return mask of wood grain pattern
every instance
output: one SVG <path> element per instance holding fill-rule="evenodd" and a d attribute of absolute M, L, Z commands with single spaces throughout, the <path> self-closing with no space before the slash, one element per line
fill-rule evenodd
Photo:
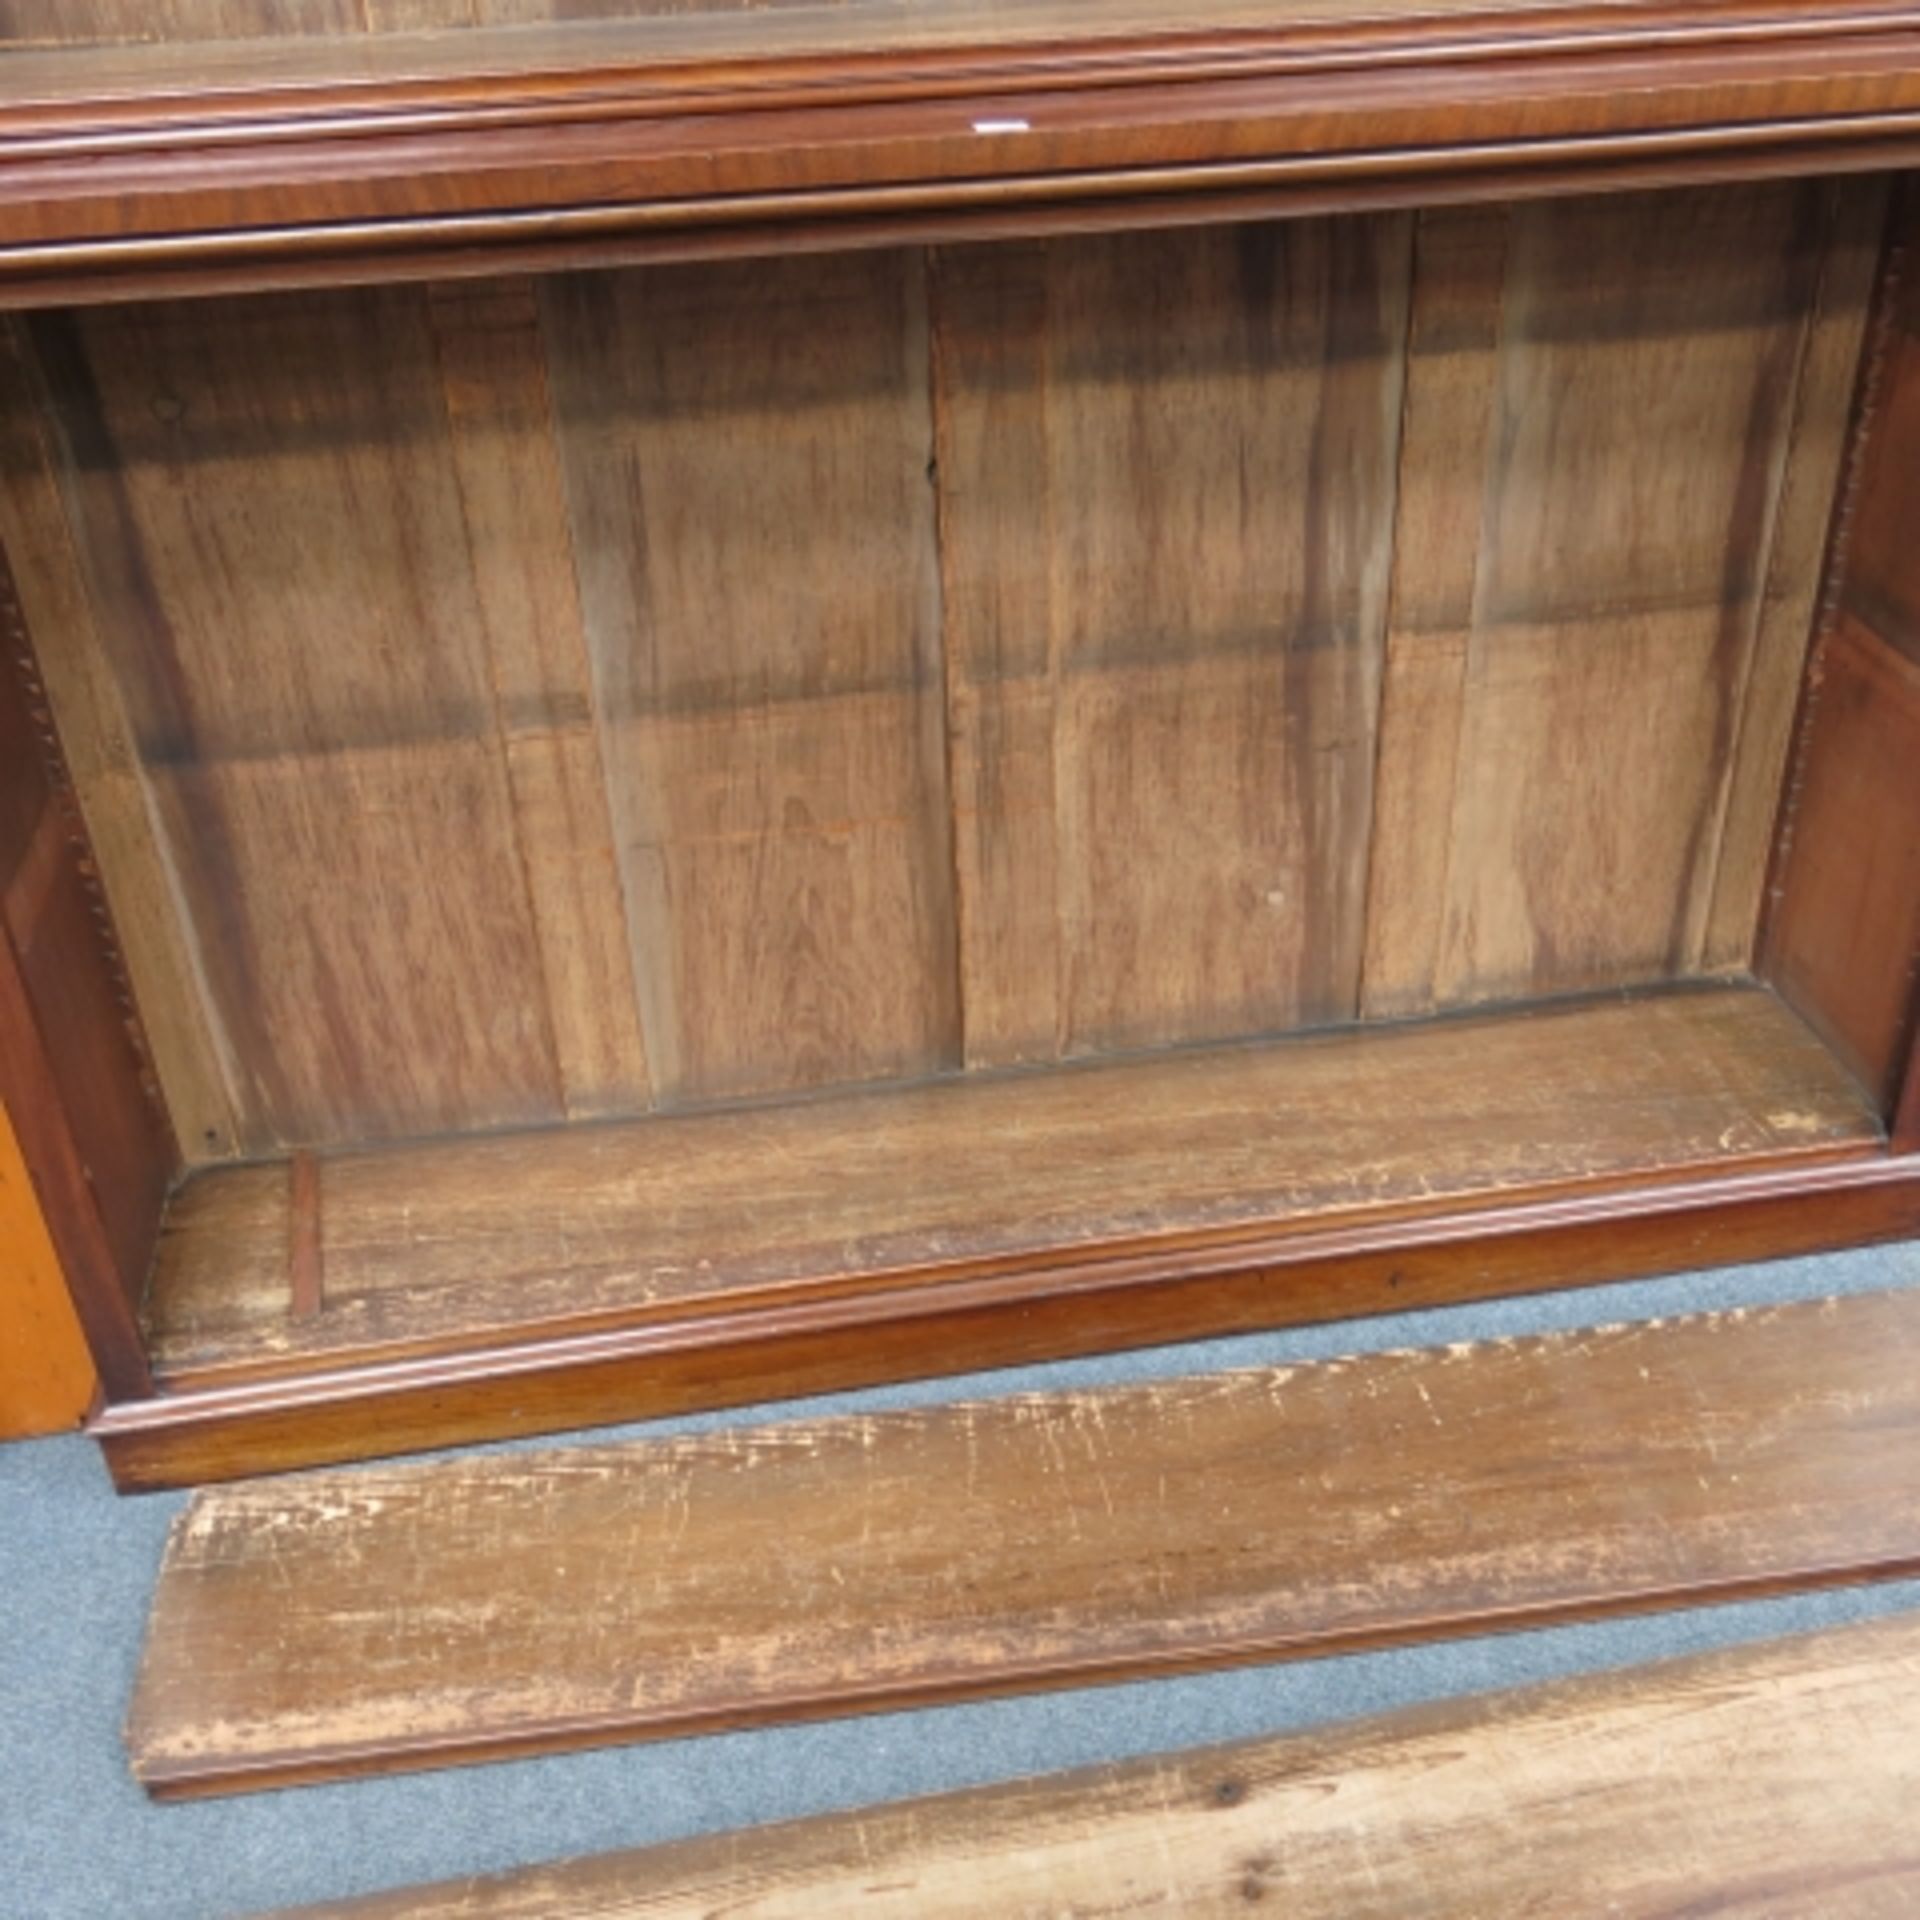
<path fill-rule="evenodd" d="M 637 1114 L 646 1109 L 1743 967 L 1880 190 L 1800 183 L 1427 220 L 1410 288 L 1403 204 L 1899 164 L 1920 154 L 1920 8 L 1815 6 L 1223 4 L 1167 19 L 1140 0 L 676 9 L 670 16 L 520 26 L 543 0 L 371 0 L 305 10 L 306 40 L 6 53 L 0 105 L 0 305 L 617 261 L 642 253 L 743 254 L 1339 210 L 1309 227 L 1087 242 L 943 264 L 912 251 L 509 285 L 41 318 L 0 373 L 0 540 L 29 550 L 20 577 L 176 1123 L 195 1160 Z M 125 992 L 89 930 L 108 910 L 24 784 L 0 973 L 0 1074 L 118 1393 L 148 1385 L 133 1319 L 173 1147 L 150 1106 L 126 1101 Z M 1903 845 L 1891 828 L 1846 840 L 1848 784 L 1808 745 L 1792 843 L 1839 941 L 1885 941 L 1857 971 L 1809 959 L 1791 987 L 1891 1111 L 1913 1027 Z M 676 1394 L 731 1340 L 770 1378 L 858 1364 L 912 1344 L 891 1325 L 865 1358 L 816 1318 L 767 1336 L 741 1322 L 667 1367 Z M 1850 617 L 1898 649 L 1863 597 L 1901 537 L 1893 468 L 1862 489 Z M 391 1336 L 470 1357 L 462 1419 L 490 1393 L 482 1345 L 528 1321 L 463 1305 Z M 278 0 L 165 0 L 140 31 L 242 33 L 296 22 Z M 1879 1144 L 1853 1109 L 1832 1140 L 1727 1148 L 1718 1165 L 1770 1174 Z M 979 688 L 1046 633 L 1047 723 Z M 1181 321 L 1134 340 L 1124 400 L 1099 370 L 1122 314 Z M 1906 793 L 1882 715 L 1865 745 L 1877 805 Z M 1787 1206 L 1797 1231 L 1838 1232 L 1840 1189 Z M 1482 480 L 1471 550 L 1422 551 L 1462 521 L 1472 463 Z M 1559 1200 L 1526 1176 L 1437 1205 Z M 1007 1296 L 972 1322 L 977 1351 L 1014 1338 Z M 1030 515 L 1046 560 L 991 573 Z M 1244 1248 L 1223 1292 L 1240 1312 L 1265 1248 Z M 1361 1232 L 1358 1206 L 1303 1216 L 1303 1232 Z M 113 31 L 114 0 L 82 0 L 72 32 Z M 743 1237 L 738 1199 L 693 1259 Z M 1426 1199 L 1393 1198 L 1372 1225 L 1398 1231 Z"/>
<path fill-rule="evenodd" d="M 1058 244 L 1022 255 L 958 254 L 943 262 L 939 309 L 943 557 L 969 1064 L 1326 1024 L 1356 1014 L 1408 269 L 1408 225 L 1393 218 Z"/>
<path fill-rule="evenodd" d="M 513 807 L 515 840 L 526 883 L 564 1108 L 570 1118 L 642 1110 L 653 1097 L 605 785 L 571 523 L 567 511 L 536 285 L 514 281 L 431 291 L 432 325 L 450 426 L 466 540 Z"/>
<path fill-rule="evenodd" d="M 1562 1192 L 1517 1190 L 1490 1204 L 1442 1204 L 1379 1221 L 1359 1217 L 1184 1250 L 1118 1254 L 1054 1268 L 926 1277 L 872 1294 L 743 1307 L 661 1324 L 526 1327 L 431 1354 L 312 1365 L 261 1379 L 174 1381 L 162 1396 L 111 1403 L 89 1425 L 123 1491 L 178 1487 L 517 1436 L 564 1433 L 599 1424 L 772 1401 L 1100 1352 L 1639 1277 L 1705 1264 L 1737 1264 L 1872 1245 L 1920 1234 L 1920 1168 L 1867 1144 L 1843 1157 L 1753 1161 Z"/>
<path fill-rule="evenodd" d="M 1920 435 L 1920 264 L 1914 253 L 1920 242 L 1920 209 L 1909 181 L 1900 181 L 1889 220 L 1889 264 L 1882 295 L 1876 352 L 1862 385 L 1862 429 L 1847 503 L 1844 536 L 1838 547 L 1836 589 L 1840 607 L 1887 644 L 1920 662 L 1920 562 L 1911 533 L 1920 509 L 1920 480 L 1911 451 Z"/>
<path fill-rule="evenodd" d="M 208 1010 L 196 929 L 181 909 L 178 888 L 108 652 L 101 643 L 90 578 L 74 528 L 56 412 L 20 320 L 0 328 L 0 539 L 14 572 L 25 619 L 36 636 L 36 659 L 118 926 L 130 985 L 145 1017 L 156 1069 L 176 1131 L 196 1159 L 219 1160 L 237 1151 L 231 1060 Z"/>
<path fill-rule="evenodd" d="M 1519 212 L 1468 677 L 1471 684 L 1453 832 L 1476 853 L 1453 880 L 1439 968 L 1442 1003 L 1511 990 L 1544 965 L 1595 986 L 1696 966 L 1716 860 L 1717 811 L 1755 632 L 1808 309 L 1822 245 L 1820 194 L 1800 186 L 1668 199 L 1637 213 L 1594 203 L 1590 220 Z"/>
<path fill-rule="evenodd" d="M 49 708 L 32 641 L 4 552 L 0 550 L 0 1094 L 101 1380 L 109 1392 L 130 1398 L 151 1391 L 151 1379 L 138 1321 L 165 1198 L 180 1163 L 138 1013 L 130 996 L 116 932 Z"/>
<path fill-rule="evenodd" d="M 127 297 L 130 291 L 489 272 L 506 262 L 562 264 L 908 240 L 1387 205 L 1442 198 L 1906 164 L 1920 148 L 1920 25 L 1910 7 L 1750 0 L 1742 7 L 1493 4 L 1472 21 L 1450 8 L 1322 6 L 1170 18 L 1127 0 L 1120 6 L 732 9 L 605 26 L 231 43 L 222 58 L 184 47 L 12 53 L 0 177 L 0 294 L 14 303 Z"/>
<path fill-rule="evenodd" d="M 1713 893 L 1704 924 L 1700 964 L 1709 971 L 1756 965 L 1759 926 L 1795 717 L 1817 623 L 1819 593 L 1854 421 L 1853 400 L 1885 245 L 1890 198 L 1876 187 L 1837 193 L 1830 204 L 1820 292 L 1805 344 L 1788 465 L 1781 481 L 1766 581 L 1724 788 Z"/>
<path fill-rule="evenodd" d="M 66 437 L 75 522 L 142 768 L 197 942 L 212 1012 L 235 1061 L 238 1141 L 247 1149 L 558 1116 L 562 1109 L 531 911 L 516 845 L 476 587 L 423 300 L 406 293 L 193 309 L 157 308 L 37 326 L 36 339 Z"/>
<path fill-rule="evenodd" d="M 201 1793 L 1288 1655 L 1912 1570 L 1920 1557 L 1920 1292 L 1899 1292 L 1353 1360 L 634 1444 L 341 1473 L 202 1492 L 172 1530 L 127 1731 L 136 1776 L 157 1795 Z"/>
<path fill-rule="evenodd" d="M 938 1271 L 1027 1270 L 1108 1256 L 1496 1198 L 1505 1190 L 1607 1182 L 1728 1162 L 1858 1152 L 1880 1137 L 1856 1090 L 1802 1025 L 1763 992 L 1726 988 L 950 1083 L 803 1103 L 328 1157 L 320 1225 L 327 1308 L 305 1322 L 287 1316 L 288 1182 L 277 1165 L 211 1171 L 188 1183 L 170 1209 L 147 1316 L 156 1364 L 176 1378 L 505 1334 L 540 1322 L 675 1318 L 891 1284 Z"/>
<path fill-rule="evenodd" d="M 1873 181 L 1427 217 L 1417 264 L 1399 215 L 962 251 L 594 275 L 41 320 L 8 388 L 0 529 L 33 552 L 26 585 L 172 1107 L 194 1160 L 713 1102 L 1657 980 L 1743 964 L 1769 825 L 1882 191 Z"/>
<path fill-rule="evenodd" d="M 1270 1899 L 1296 1920 L 1396 1920 L 1409 1913 L 1643 1914 L 1709 1911 L 1736 1920 L 1804 1913 L 1834 1920 L 1898 1920 L 1920 1899 L 1910 1813 L 1920 1786 L 1920 1620 L 1908 1614 L 1851 1627 L 1399 1712 L 1292 1736 L 1246 1742 L 303 1909 L 285 1920 L 668 1920 L 721 1913 L 747 1920 L 847 1915 L 904 1920 L 1027 1920 L 1156 1909 L 1224 1920 Z"/>
<path fill-rule="evenodd" d="M 1916 564 L 1914 435 L 1920 428 L 1920 300 L 1912 260 L 1920 219 L 1911 191 L 1902 182 L 1889 224 L 1890 250 L 1874 343 L 1860 383 L 1860 433 L 1838 513 L 1832 581 L 1803 699 L 1791 781 L 1783 802 L 1762 969 L 1857 1073 L 1882 1111 L 1893 1117 L 1903 1096 L 1920 1019 L 1920 620 L 1920 564 Z"/>
<path fill-rule="evenodd" d="M 1881 1111 L 1891 1114 L 1905 1074 L 1914 1031 L 1916 980 L 1920 978 L 1920 685 L 1920 665 L 1848 618 L 1822 651 L 1776 907 L 1768 932 L 1767 974 L 1856 1073 Z"/>
<path fill-rule="evenodd" d="M 661 1098 L 680 1101 L 929 1071 L 957 1060 L 958 1029 L 939 658 L 940 617 L 931 489 L 924 259 L 892 253 L 680 274 L 574 277 L 549 284 L 554 376 L 615 832 L 641 975 L 648 1055 Z"/>
<path fill-rule="evenodd" d="M 1743 851 L 1777 787 L 1783 743 L 1740 724 L 1748 705 L 1790 703 L 1806 641 L 1792 614 L 1811 605 L 1818 551 L 1797 519 L 1790 556 L 1774 542 L 1816 284 L 1843 305 L 1817 366 L 1825 409 L 1841 406 L 1863 317 L 1876 211 L 1868 200 L 1836 232 L 1823 190 L 1800 185 L 1431 218 L 1413 358 L 1404 487 L 1408 514 L 1396 559 L 1394 634 L 1370 943 L 1369 1008 L 1383 1013 L 1697 972 L 1706 962 L 1713 920 L 1723 955 L 1758 914 L 1760 876 L 1744 850 L 1737 894 L 1723 892 L 1721 855 L 1737 787 Z"/>
<path fill-rule="evenodd" d="M 4 1110 L 0 1108 L 0 1318 L 7 1335 L 0 1343 L 0 1440 L 45 1434 L 76 1425 L 93 1399 L 97 1384 L 95 1370 L 14 1131 Z"/>
<path fill-rule="evenodd" d="M 1504 294 L 1515 211 L 1503 208 L 1417 216 L 1414 296 L 1407 345 L 1389 627 L 1384 652 L 1361 998 L 1366 1014 L 1387 1018 L 1431 1009 L 1440 1000 L 1440 957 L 1452 879 L 1452 819 L 1463 774 L 1459 761 L 1467 703 L 1467 672 L 1501 359 Z"/>

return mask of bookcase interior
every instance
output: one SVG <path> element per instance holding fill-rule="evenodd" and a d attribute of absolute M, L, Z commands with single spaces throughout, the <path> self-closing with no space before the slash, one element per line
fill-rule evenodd
<path fill-rule="evenodd" d="M 1866 176 L 1084 236 L 77 308 L 9 317 L 0 369 L 0 523 L 186 1171 L 171 1203 L 144 1311 L 161 1376 L 211 1381 L 934 1270 L 969 1272 L 1433 1205 L 1879 1147 L 1890 1096 L 1846 1040 L 1756 977 L 1794 736 L 1880 255 L 1886 183 Z"/>

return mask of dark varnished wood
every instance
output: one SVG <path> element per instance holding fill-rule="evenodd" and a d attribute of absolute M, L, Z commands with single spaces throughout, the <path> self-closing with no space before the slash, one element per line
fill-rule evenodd
<path fill-rule="evenodd" d="M 1000 17 L 926 7 L 916 16 L 849 6 L 782 36 L 713 19 L 421 39 L 392 35 L 291 55 L 271 43 L 210 61 L 170 48 L 4 54 L 13 101 L 0 118 L 0 295 L 15 304 L 124 295 L 132 289 L 484 269 L 512 256 L 552 263 L 624 247 L 753 252 L 953 232 L 1070 227 L 1105 219 L 1206 218 L 1237 194 L 1304 194 L 1324 206 L 1542 185 L 1886 164 L 1920 147 L 1920 32 L 1911 7 L 1793 6 L 1755 4 L 1371 9 L 1279 7 L 1173 24 L 1114 9 L 1038 8 L 1010 34 Z"/>
<path fill-rule="evenodd" d="M 642 1443 L 339 1473 L 201 1493 L 172 1530 L 127 1733 L 136 1775 L 156 1795 L 207 1793 L 1283 1656 L 1906 1572 L 1920 1561 L 1920 1290 L 1252 1372 Z"/>
<path fill-rule="evenodd" d="M 458 99 L 475 80 L 506 79 L 539 96 L 567 72 L 566 53 L 593 57 L 610 83 L 635 66 L 676 68 L 812 55 L 859 61 L 898 59 L 965 70 L 985 47 L 1052 66 L 1067 46 L 1126 64 L 1145 46 L 1202 62 L 1266 49 L 1276 36 L 1307 62 L 1386 27 L 1418 43 L 1452 45 L 1495 30 L 1521 48 L 1573 33 L 1684 38 L 1686 32 L 1760 28 L 1793 12 L 1777 0 L 1664 8 L 1641 0 L 1589 0 L 1575 7 L 1532 0 L 1197 0 L 1172 18 L 1156 0 L 1033 0 L 1012 11 L 993 0 L 690 0 L 227 0 L 171 0 L 160 10 L 140 0 L 71 0 L 51 14 L 31 0 L 8 0 L 0 10 L 0 46 L 23 59 L 23 97 L 42 104 L 72 98 L 110 99 L 127 90 L 177 90 L 185 78 L 222 97 L 251 84 L 291 96 L 383 79 L 427 83 Z M 1837 30 L 1868 31 L 1898 9 L 1882 3 L 1832 15 Z"/>
<path fill-rule="evenodd" d="M 1271 1905 L 1298 1920 L 1398 1920 L 1408 1913 L 1711 1913 L 1750 1920 L 1796 1912 L 1843 1920 L 1899 1920 L 1920 1898 L 1910 1819 L 1920 1787 L 1920 1619 L 1905 1613 L 1883 1621 L 1387 1715 L 1292 1736 L 1221 1747 L 300 1909 L 301 1920 L 693 1920 L 714 1915 L 869 1916 L 875 1920 L 1055 1920 L 1056 1915 L 1160 1911 L 1220 1920 Z"/>
<path fill-rule="evenodd" d="M 1779 825 L 1774 885 L 1761 950 L 1762 970 L 1835 1048 L 1910 1143 L 1915 1119 L 1903 1102 L 1920 1023 L 1920 553 L 1913 533 L 1920 507 L 1920 285 L 1916 285 L 1914 247 L 1920 236 L 1920 204 L 1908 183 L 1893 208 L 1887 274 L 1857 403 L 1860 426 L 1838 517 L 1825 614 L 1803 694 L 1798 740 Z"/>
<path fill-rule="evenodd" d="M 139 1491 L 708 1408 L 725 1407 L 1058 1357 L 1640 1276 L 1692 1265 L 1753 1262 L 1920 1234 L 1920 1170 L 1877 1155 L 1849 1163 L 1625 1187 L 1586 1199 L 1512 1199 L 1495 1209 L 1288 1235 L 1283 1246 L 1221 1247 L 1180 1257 L 1128 1255 L 1041 1282 L 1023 1272 L 794 1308 L 766 1307 L 663 1326 L 522 1341 L 419 1360 L 353 1365 L 230 1387 L 199 1387 L 108 1407 L 91 1426 L 122 1491 Z"/>
<path fill-rule="evenodd" d="M 120 969 L 112 925 L 41 685 L 12 577 L 0 554 L 0 1091 L 26 1174 L 36 1194 L 103 1385 L 116 1396 L 137 1395 L 150 1389 L 150 1372 L 136 1319 L 177 1153 L 152 1074 L 140 1025 Z"/>
<path fill-rule="evenodd" d="M 288 1164 L 287 1201 L 288 1246 L 287 1313 L 294 1322 L 310 1320 L 323 1312 L 325 1279 L 321 1208 L 322 1200 L 320 1163 L 315 1155 L 305 1150 L 294 1153 Z"/>
<path fill-rule="evenodd" d="M 1780 881 L 1781 893 L 1770 922 L 1765 963 L 1769 976 L 1856 1072 L 1890 1119 L 1897 1107 L 1913 1041 L 1920 945 L 1920 662 L 1911 661 L 1848 616 L 1824 646 L 1817 667 Z"/>
<path fill-rule="evenodd" d="M 162 1010 L 163 1076 L 196 1155 L 595 1115 L 907 1067 L 1015 1060 L 1290 1022 L 1738 967 L 1751 939 L 1752 881 L 1727 882 L 1731 848 L 1762 839 L 1780 755 L 1754 717 L 1792 678 L 1882 200 L 1873 182 L 1682 193 L 1565 208 L 1577 246 L 1527 211 L 1091 242 L 921 262 L 915 256 L 49 318 L 24 329 L 6 416 L 7 510 L 144 1001 Z M 1431 1233 L 1430 1298 L 1548 1282 L 1550 1257 L 1591 1278 L 1705 1257 L 1670 1217 L 1605 1254 L 1599 1213 L 1555 1213 L 1569 1174 L 1600 1174 L 1606 1103 L 1551 1182 L 1525 1164 L 1534 1110 L 1476 1145 L 1511 1176 L 1461 1217 L 1457 1190 L 1391 1218 L 1296 1222 L 1193 1275 L 1191 1244 L 1105 1243 L 1072 1278 L 944 1270 L 937 1289 L 881 1285 L 862 1309 L 723 1296 L 643 1326 L 544 1258 L 445 1318 L 412 1313 L 423 1249 L 322 1254 L 329 1300 L 286 1354 L 219 1352 L 264 1279 L 275 1324 L 292 1301 L 286 1218 L 267 1218 L 265 1260 L 200 1234 L 211 1294 L 182 1317 L 166 1274 L 153 1311 L 170 1393 L 102 1427 L 129 1485 L 646 1411 L 1367 1307 Z M 1450 722 L 1456 739 L 1541 737 L 1540 763 L 1487 806 L 1466 752 L 1426 826 L 1422 759 L 1447 728 L 1376 725 L 1389 494 L 1399 644 L 1508 664 Z M 1420 914 L 1390 875 L 1389 844 L 1458 895 L 1434 920 L 1452 954 L 1408 1003 L 1361 973 L 1362 914 Z M 1791 1215 L 1795 1246 L 1898 1230 L 1903 1183 L 1875 1195 L 1730 1191 L 1741 1233 Z M 1609 496 L 1666 503 L 1641 521 L 1569 510 L 1520 427 L 1541 384 L 1584 394 L 1564 437 Z M 1464 442 L 1507 445 L 1455 536 L 1430 403 L 1466 365 Z M 1624 833 L 1600 783 L 1565 780 L 1550 742 L 1600 724 L 1651 795 Z M 1739 1113 L 1703 1131 L 1688 1178 L 1776 1164 Z M 1649 751 L 1621 698 L 1683 643 L 1692 664 L 1659 704 L 1671 751 Z M 1325 526 L 1297 552 L 1209 538 L 1239 509 L 1285 527 L 1304 492 Z M 1153 570 L 1130 574 L 1129 527 L 1199 515 Z M 691 1271 L 738 1260 L 740 1208 L 679 1250 Z M 755 300 L 789 317 L 806 350 L 739 330 Z M 1240 764 L 1288 802 L 1281 821 L 1246 806 Z M 1373 1118 L 1327 1099 L 1360 1165 Z M 1329 538 L 1373 528 L 1352 565 L 1318 566 Z M 1613 1214 L 1645 1203 L 1642 1169 L 1619 1163 Z M 1516 620 L 1580 644 L 1509 647 Z M 1115 575 L 1103 598 L 1032 587 Z M 1461 356 L 1513 316 L 1505 356 Z M 946 904 L 945 781 L 960 915 Z M 920 611 L 938 576 L 941 664 Z M 340 555 L 353 555 L 353 620 L 341 624 Z M 1311 907 L 1319 941 L 1269 937 Z M 1488 584 L 1456 608 L 1462 552 Z M 1380 1111 L 1426 1110 L 1397 1083 Z M 1801 1037 L 1805 1085 L 1830 1077 Z"/>

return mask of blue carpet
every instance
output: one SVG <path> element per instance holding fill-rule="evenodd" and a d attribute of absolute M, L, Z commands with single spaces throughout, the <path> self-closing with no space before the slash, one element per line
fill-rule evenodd
<path fill-rule="evenodd" d="M 90 1442 L 66 1438 L 0 1449 L 0 1912 L 4 1920 L 99 1920 L 106 1915 L 198 1920 L 861 1804 L 1145 1752 L 1310 1726 L 1355 1714 L 1919 1607 L 1920 1581 L 1194 1677 L 187 1805 L 152 1807 L 128 1777 L 118 1735 L 165 1531 L 183 1496 L 116 1499 Z M 777 1418 L 1102 1383 L 1627 1320 L 1708 1308 L 1920 1284 L 1920 1243 L 1236 1339 L 814 1400 L 780 1408 Z M 769 1418 L 764 1409 L 667 1422 L 631 1432 L 685 1431 Z"/>

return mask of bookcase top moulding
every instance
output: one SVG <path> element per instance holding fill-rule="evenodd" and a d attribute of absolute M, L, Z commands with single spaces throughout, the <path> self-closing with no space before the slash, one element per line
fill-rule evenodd
<path fill-rule="evenodd" d="M 1168 8 L 1131 0 L 844 0 L 835 5 L 613 6 L 589 21 L 530 22 L 549 0 L 181 1 L 158 14 L 132 0 L 88 0 L 58 9 L 0 0 L 0 306 L 25 307 L 146 295 L 1124 226 L 1904 164 L 1920 156 L 1920 5 L 1659 0 L 1266 0 Z"/>

